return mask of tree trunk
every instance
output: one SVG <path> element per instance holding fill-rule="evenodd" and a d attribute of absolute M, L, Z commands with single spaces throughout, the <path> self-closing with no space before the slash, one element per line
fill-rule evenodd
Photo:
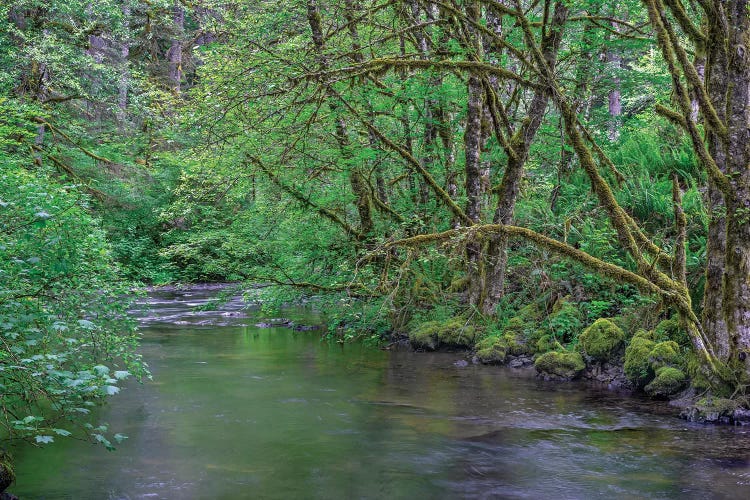
<path fill-rule="evenodd" d="M 173 6 L 173 20 L 175 32 L 170 48 L 167 53 L 168 71 L 168 77 L 170 86 L 175 93 L 179 94 L 181 89 L 182 73 L 182 37 L 184 30 L 184 10 L 179 2 L 175 2 Z"/>
<path fill-rule="evenodd" d="M 535 92 L 528 110 L 527 116 L 522 125 L 512 138 L 510 146 L 515 153 L 515 157 L 509 157 L 500 185 L 497 189 L 497 201 L 493 223 L 506 225 L 512 222 L 515 205 L 520 191 L 520 184 L 523 177 L 524 166 L 533 140 L 541 125 L 550 98 L 549 89 L 539 88 Z M 491 238 L 488 244 L 486 255 L 487 262 L 483 298 L 481 309 L 485 314 L 492 314 L 503 295 L 507 265 L 507 253 L 508 239 L 506 234 L 502 233 Z M 550 68 L 555 68 L 559 48 L 562 38 L 563 27 L 567 19 L 568 10 L 562 2 L 556 2 L 551 26 L 541 45 L 543 55 Z"/>

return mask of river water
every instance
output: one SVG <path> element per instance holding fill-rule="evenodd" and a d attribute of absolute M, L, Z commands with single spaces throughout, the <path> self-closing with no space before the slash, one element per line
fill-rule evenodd
<path fill-rule="evenodd" d="M 206 288 L 152 292 L 142 314 L 142 351 L 155 380 L 130 384 L 100 412 L 101 419 L 129 437 L 114 452 L 83 442 L 62 440 L 41 450 L 30 447 L 15 450 L 17 481 L 10 489 L 22 499 L 90 499 L 385 498 L 747 498 L 750 493 L 750 429 L 690 424 L 675 418 L 675 410 L 662 404 L 570 383 L 542 382 L 526 371 L 458 363 L 462 354 L 383 351 L 356 345 L 343 346 L 321 342 L 318 332 L 296 332 L 286 327 L 259 328 L 254 325 L 266 319 L 256 308 L 242 312 L 243 303 L 237 298 L 216 311 L 194 311 L 217 292 Z M 317 320 L 310 311 L 298 307 L 283 314 L 301 324 Z"/>

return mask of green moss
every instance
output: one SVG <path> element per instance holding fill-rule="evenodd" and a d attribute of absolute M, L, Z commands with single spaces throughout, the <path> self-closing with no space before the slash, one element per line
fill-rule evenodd
<path fill-rule="evenodd" d="M 553 335 L 542 335 L 536 342 L 537 352 L 541 353 L 545 353 L 551 351 L 558 351 L 563 350 L 563 347 L 557 340 Z"/>
<path fill-rule="evenodd" d="M 581 355 L 577 352 L 567 352 L 552 351 L 541 355 L 535 362 L 535 367 L 538 372 L 564 379 L 572 379 L 581 374 L 585 368 L 585 364 Z"/>
<path fill-rule="evenodd" d="M 624 372 L 628 379 L 638 387 L 643 387 L 654 375 L 649 356 L 656 342 L 644 337 L 636 335 L 631 341 L 625 352 Z"/>
<path fill-rule="evenodd" d="M 633 336 L 633 338 L 642 338 L 650 340 L 654 340 L 653 337 L 653 333 L 652 331 L 648 331 L 644 329 L 638 329 Z"/>
<path fill-rule="evenodd" d="M 662 341 L 672 340 L 681 345 L 685 345 L 689 343 L 689 339 L 686 332 L 681 328 L 678 317 L 674 316 L 671 318 L 660 322 L 653 330 L 653 337 L 655 340 Z"/>
<path fill-rule="evenodd" d="M 656 343 L 649 354 L 650 361 L 654 369 L 667 365 L 676 365 L 680 364 L 681 358 L 679 351 L 679 347 L 677 343 L 673 341 L 665 341 Z"/>
<path fill-rule="evenodd" d="M 501 330 L 505 333 L 523 333 L 528 322 L 518 316 L 516 316 L 509 319 Z"/>
<path fill-rule="evenodd" d="M 633 338 L 626 350 L 624 369 L 626 375 L 637 387 L 642 387 L 656 376 L 658 379 L 658 374 L 662 368 L 669 367 L 676 369 L 685 365 L 681 356 L 679 345 L 673 341 L 656 342 L 650 339 L 650 333 L 640 330 Z M 657 386 L 663 385 L 663 380 L 651 389 L 655 391 Z M 682 369 L 678 371 L 686 378 Z"/>
<path fill-rule="evenodd" d="M 473 345 L 477 336 L 477 330 L 475 326 L 469 324 L 462 318 L 452 318 L 445 321 L 432 321 L 424 323 L 420 325 L 409 333 L 409 340 L 414 347 L 430 350 L 434 350 L 441 346 L 468 347 Z"/>
<path fill-rule="evenodd" d="M 503 363 L 508 355 L 518 356 L 530 354 L 532 350 L 520 335 L 510 332 L 506 332 L 501 335 L 488 337 L 482 340 L 475 346 L 477 358 L 483 363 L 488 364 L 498 364 Z"/>
<path fill-rule="evenodd" d="M 691 384 L 699 391 L 711 388 L 711 383 L 706 375 L 705 364 L 695 353 L 691 352 L 686 355 L 686 371 L 691 380 Z"/>
<path fill-rule="evenodd" d="M 494 336 L 492 337 L 488 337 L 480 341 L 476 346 L 476 355 L 480 362 L 487 364 L 501 364 L 505 362 L 507 354 L 507 349 L 504 341 L 500 337 Z"/>
<path fill-rule="evenodd" d="M 621 349 L 623 345 L 625 336 L 622 330 L 611 321 L 607 319 L 600 318 L 582 332 L 578 338 L 580 348 L 584 354 L 598 361 L 604 361 L 615 357 Z"/>
<path fill-rule="evenodd" d="M 536 303 L 532 303 L 525 306 L 519 310 L 516 316 L 525 322 L 537 322 L 543 318 L 545 310 Z"/>
<path fill-rule="evenodd" d="M 731 399 L 725 398 L 707 397 L 700 400 L 683 414 L 691 421 L 706 422 L 717 422 L 722 421 L 727 422 L 731 421 L 734 413 L 740 406 L 739 402 Z"/>
<path fill-rule="evenodd" d="M 660 368 L 656 371 L 656 378 L 643 389 L 653 397 L 666 397 L 675 394 L 685 387 L 687 380 L 685 373 L 682 370 L 672 367 L 665 366 Z"/>

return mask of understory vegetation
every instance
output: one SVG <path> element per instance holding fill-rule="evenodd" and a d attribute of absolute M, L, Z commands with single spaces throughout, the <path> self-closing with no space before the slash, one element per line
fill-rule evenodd
<path fill-rule="evenodd" d="M 138 337 L 126 313 L 135 288 L 145 285 L 215 281 L 240 283 L 268 309 L 311 298 L 326 315 L 328 339 L 386 344 L 403 339 L 419 350 L 466 349 L 483 364 L 534 365 L 543 377 L 559 379 L 586 377 L 664 398 L 680 395 L 701 399 L 694 412 L 727 415 L 746 404 L 750 343 L 750 109 L 749 22 L 746 1 L 629 0 L 299 1 L 285 2 L 126 0 L 96 2 L 19 0 L 0 9 L 0 289 L 0 440 L 45 443 L 59 436 L 85 436 L 111 445 L 112 435 L 88 422 L 87 413 L 127 377 L 148 375 L 135 352 Z"/>

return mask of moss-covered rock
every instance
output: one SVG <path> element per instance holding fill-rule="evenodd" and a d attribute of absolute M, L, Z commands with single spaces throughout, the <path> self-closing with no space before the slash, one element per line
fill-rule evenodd
<path fill-rule="evenodd" d="M 740 403 L 732 399 L 708 397 L 700 400 L 694 405 L 685 409 L 680 416 L 694 422 L 717 423 L 732 423 L 735 419 L 735 414 L 740 408 Z"/>
<path fill-rule="evenodd" d="M 499 364 L 504 363 L 508 355 L 515 356 L 530 355 L 532 350 L 522 336 L 511 331 L 506 331 L 501 335 L 488 337 L 482 340 L 475 346 L 477 358 L 483 363 L 488 364 Z"/>
<path fill-rule="evenodd" d="M 509 319 L 502 328 L 502 333 L 522 334 L 529 323 L 518 315 Z"/>
<path fill-rule="evenodd" d="M 580 375 L 585 370 L 585 364 L 580 353 L 567 351 L 563 352 L 553 351 L 541 355 L 535 362 L 535 367 L 538 372 L 549 377 L 564 379 L 572 379 Z"/>
<path fill-rule="evenodd" d="M 420 325 L 409 333 L 409 340 L 414 347 L 429 350 L 434 350 L 441 346 L 464 347 L 468 347 L 473 346 L 477 336 L 477 330 L 475 326 L 467 323 L 463 318 L 452 318 L 446 321 L 432 321 L 424 323 Z"/>
<path fill-rule="evenodd" d="M 621 329 L 611 321 L 607 319 L 600 318 L 582 332 L 578 337 L 579 343 L 578 345 L 585 355 L 597 361 L 605 361 L 611 359 L 619 354 L 624 344 L 625 335 Z"/>
<path fill-rule="evenodd" d="M 677 343 L 673 341 L 665 341 L 656 343 L 649 354 L 649 358 L 652 366 L 655 370 L 662 366 L 671 365 L 676 365 L 680 364 L 681 358 L 679 351 L 679 347 Z"/>
<path fill-rule="evenodd" d="M 661 397 L 673 394 L 667 391 L 669 385 L 675 383 L 678 378 L 680 379 L 679 390 L 684 386 L 688 378 L 681 368 L 685 366 L 680 351 L 679 345 L 673 341 L 667 341 L 657 342 L 651 339 L 652 334 L 641 330 L 634 336 L 626 350 L 625 355 L 624 371 L 627 377 L 638 387 L 645 387 L 647 393 Z M 659 373 L 663 373 L 661 380 Z M 663 370 L 668 367 L 671 370 Z"/>
<path fill-rule="evenodd" d="M 646 384 L 653 378 L 654 372 L 650 360 L 650 354 L 656 343 L 652 340 L 648 339 L 643 336 L 634 336 L 625 352 L 624 370 L 626 377 L 638 387 L 642 387 Z"/>
<path fill-rule="evenodd" d="M 482 340 L 475 346 L 476 350 L 476 356 L 481 363 L 488 364 L 501 364 L 506 361 L 507 353 L 507 348 L 506 344 L 502 338 L 497 336 L 492 336 Z"/>
<path fill-rule="evenodd" d="M 673 367 L 665 366 L 660 368 L 656 372 L 656 377 L 644 388 L 645 392 L 653 397 L 667 397 L 675 394 L 685 387 L 687 380 L 685 373 L 681 370 Z"/>
<path fill-rule="evenodd" d="M 653 332 L 648 330 L 642 329 L 638 329 L 633 336 L 633 338 L 642 338 L 650 340 L 654 340 L 653 336 Z"/>

